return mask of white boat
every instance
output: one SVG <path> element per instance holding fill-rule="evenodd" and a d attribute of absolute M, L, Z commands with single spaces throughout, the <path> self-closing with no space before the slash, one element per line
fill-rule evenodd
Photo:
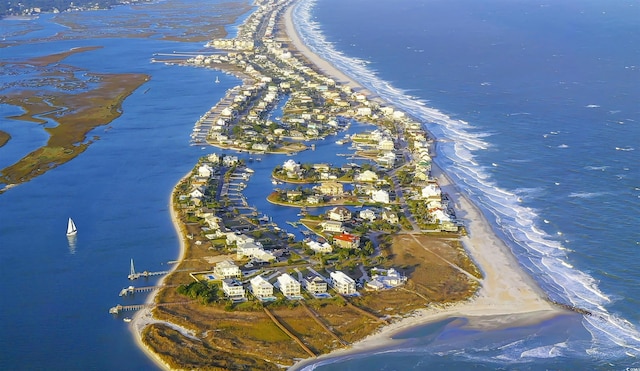
<path fill-rule="evenodd" d="M 131 322 L 132 320 L 133 319 L 129 317 L 125 317 L 124 319 L 123 317 L 123 321 L 127 323 Z"/>
<path fill-rule="evenodd" d="M 215 83 L 219 83 L 220 82 L 218 76 L 216 76 Z"/>
<path fill-rule="evenodd" d="M 71 218 L 69 218 L 68 221 L 68 225 L 66 235 L 69 236 L 73 236 L 77 234 L 77 229 L 75 224 Z"/>

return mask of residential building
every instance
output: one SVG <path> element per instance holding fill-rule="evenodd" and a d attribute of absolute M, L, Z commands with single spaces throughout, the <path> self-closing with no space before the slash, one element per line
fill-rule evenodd
<path fill-rule="evenodd" d="M 342 232 L 343 230 L 342 222 L 329 220 L 330 221 L 324 221 L 320 223 L 320 225 L 323 229 L 324 232 Z"/>
<path fill-rule="evenodd" d="M 223 291 L 226 296 L 232 300 L 237 301 L 245 299 L 245 291 L 242 283 L 234 279 L 229 278 L 222 281 L 222 285 Z"/>
<path fill-rule="evenodd" d="M 282 167 L 286 172 L 297 173 L 300 171 L 300 166 L 298 163 L 291 159 L 290 159 L 286 161 L 285 161 Z"/>
<path fill-rule="evenodd" d="M 328 286 L 325 280 L 315 275 L 307 277 L 303 280 L 304 288 L 310 293 L 314 295 L 326 293 Z"/>
<path fill-rule="evenodd" d="M 277 277 L 278 286 L 279 290 L 287 297 L 300 297 L 300 290 L 301 286 L 299 282 L 294 279 L 291 275 L 285 273 Z"/>
<path fill-rule="evenodd" d="M 275 260 L 276 258 L 272 253 L 264 250 L 262 246 L 252 242 L 246 243 L 238 243 L 236 252 L 238 260 L 245 257 L 249 257 L 259 261 L 266 262 L 270 262 Z"/>
<path fill-rule="evenodd" d="M 318 186 L 318 188 L 319 192 L 325 195 L 335 196 L 342 195 L 344 192 L 344 187 L 342 183 L 331 181 L 327 182 L 322 182 L 320 186 Z"/>
<path fill-rule="evenodd" d="M 378 175 L 373 171 L 369 170 L 365 170 L 365 171 L 361 173 L 356 175 L 354 180 L 360 182 L 374 182 L 378 180 Z"/>
<path fill-rule="evenodd" d="M 205 164 L 198 167 L 198 174 L 200 177 L 209 178 L 211 177 L 213 173 L 213 168 L 209 165 Z"/>
<path fill-rule="evenodd" d="M 358 248 L 360 244 L 360 238 L 359 236 L 343 232 L 342 234 L 334 236 L 333 243 L 339 247 L 344 248 Z"/>
<path fill-rule="evenodd" d="M 251 291 L 255 297 L 259 299 L 272 298 L 273 296 L 273 285 L 266 280 L 263 276 L 258 275 L 250 280 Z"/>
<path fill-rule="evenodd" d="M 428 185 L 421 189 L 421 195 L 423 199 L 440 199 L 441 197 L 441 189 L 435 184 L 428 184 Z"/>
<path fill-rule="evenodd" d="M 238 278 L 241 277 L 241 272 L 238 266 L 229 260 L 225 260 L 216 264 L 214 268 L 214 276 L 218 279 Z"/>
<path fill-rule="evenodd" d="M 327 216 L 330 220 L 339 221 L 343 222 L 351 219 L 352 215 L 350 210 L 343 206 L 338 206 L 333 208 L 328 211 Z"/>
<path fill-rule="evenodd" d="M 350 277 L 340 271 L 330 272 L 330 277 L 332 284 L 333 289 L 337 292 L 343 295 L 351 295 L 356 293 L 356 285 L 354 280 Z"/>
<path fill-rule="evenodd" d="M 388 204 L 390 201 L 389 193 L 387 191 L 383 190 L 375 190 L 371 195 L 371 201 L 376 202 Z"/>
<path fill-rule="evenodd" d="M 396 287 L 405 284 L 407 280 L 407 277 L 401 274 L 393 268 L 387 269 L 373 268 L 371 271 L 371 281 L 367 282 L 367 288 L 375 290 L 386 289 Z"/>
<path fill-rule="evenodd" d="M 376 220 L 377 217 L 375 211 L 371 209 L 364 209 L 359 212 L 359 216 L 361 219 L 368 220 L 372 222 Z"/>

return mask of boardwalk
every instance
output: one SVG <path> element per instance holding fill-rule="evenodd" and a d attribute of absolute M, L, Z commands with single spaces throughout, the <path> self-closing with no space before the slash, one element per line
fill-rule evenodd
<path fill-rule="evenodd" d="M 156 306 L 160 307 L 162 306 L 183 305 L 189 302 L 177 302 L 175 303 L 161 303 L 157 304 L 153 303 L 148 304 L 126 305 L 122 305 L 118 304 L 108 310 L 110 314 L 118 314 L 123 311 L 135 311 L 140 310 L 146 308 L 151 308 Z"/>

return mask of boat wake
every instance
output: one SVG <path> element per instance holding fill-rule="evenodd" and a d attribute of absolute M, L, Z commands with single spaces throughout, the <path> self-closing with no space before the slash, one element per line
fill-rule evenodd
<path fill-rule="evenodd" d="M 423 123 L 439 142 L 436 160 L 481 209 L 492 223 L 498 235 L 505 240 L 522 265 L 536 278 L 552 300 L 591 312 L 591 316 L 585 315 L 581 323 L 591 335 L 591 342 L 575 341 L 549 347 L 531 343 L 529 349 L 521 350 L 518 355 L 533 357 L 541 355 L 553 357 L 563 354 L 588 355 L 609 359 L 628 356 L 640 357 L 640 334 L 633 324 L 608 312 L 606 306 L 613 301 L 598 288 L 596 280 L 588 274 L 576 269 L 567 262 L 567 249 L 553 236 L 538 228 L 546 222 L 534 210 L 524 205 L 520 192 L 529 193 L 533 190 L 519 190 L 511 191 L 499 188 L 491 177 L 491 166 L 478 165 L 474 153 L 492 147 L 485 139 L 492 133 L 478 133 L 473 124 L 452 118 L 436 109 L 427 106 L 425 100 L 417 100 L 406 92 L 382 80 L 359 59 L 351 58 L 336 50 L 333 44 L 326 40 L 318 23 L 314 21 L 311 12 L 316 0 L 303 0 L 294 9 L 294 19 L 301 38 L 314 52 L 359 82 L 371 92 L 390 102 Z M 600 193 L 576 194 L 570 197 L 600 197 Z M 598 105 L 589 105 L 590 109 Z M 568 148 L 566 144 L 559 148 Z"/>

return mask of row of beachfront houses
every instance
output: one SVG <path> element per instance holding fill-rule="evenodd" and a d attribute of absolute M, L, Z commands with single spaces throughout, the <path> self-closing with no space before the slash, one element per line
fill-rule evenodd
<path fill-rule="evenodd" d="M 222 289 L 226 297 L 234 301 L 245 301 L 247 297 L 247 290 L 255 298 L 262 301 L 275 301 L 274 288 L 278 289 L 287 299 L 298 300 L 303 298 L 302 293 L 303 289 L 316 298 L 329 298 L 328 288 L 332 288 L 337 294 L 349 296 L 358 294 L 356 281 L 341 271 L 331 272 L 328 279 L 312 270 L 312 274 L 303 278 L 301 273 L 298 273 L 299 281 L 287 273 L 281 273 L 277 272 L 268 277 L 258 275 L 251 278 L 246 286 L 240 280 L 242 273 L 239 267 L 229 260 L 225 260 L 216 264 L 213 271 L 213 275 L 204 275 L 208 278 L 221 281 Z M 394 269 L 385 269 L 373 268 L 371 278 L 364 287 L 371 290 L 381 290 L 396 287 L 404 284 L 408 279 Z M 274 277 L 276 282 L 271 283 Z"/>

